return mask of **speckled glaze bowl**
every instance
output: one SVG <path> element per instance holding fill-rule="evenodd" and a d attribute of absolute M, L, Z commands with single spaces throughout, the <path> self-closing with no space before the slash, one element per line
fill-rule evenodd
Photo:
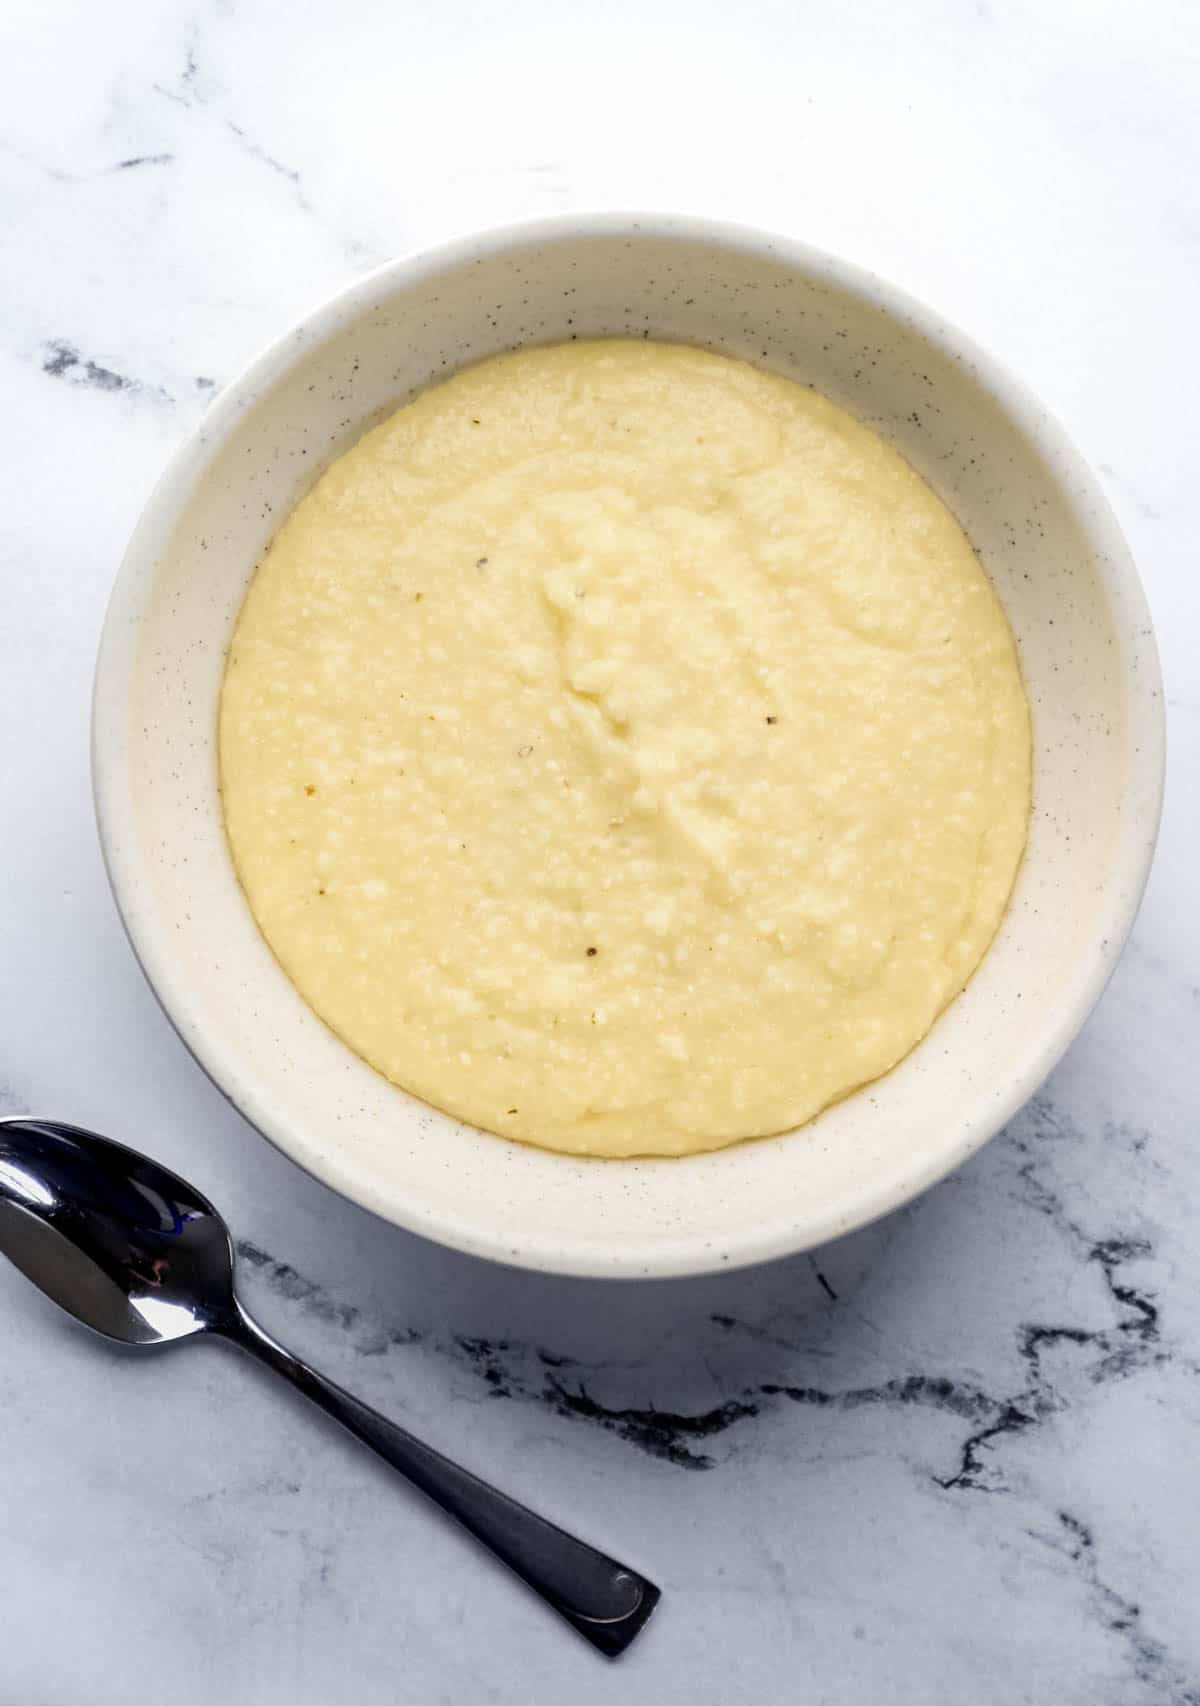
<path fill-rule="evenodd" d="M 937 315 L 871 275 L 804 246 L 741 229 L 669 217 L 603 215 L 502 229 L 380 267 L 286 333 L 216 400 L 159 483 L 131 542 L 113 595 L 99 658 L 94 711 L 94 780 L 100 833 L 114 893 L 141 965 L 188 1048 L 244 1114 L 284 1152 L 330 1186 L 395 1223 L 465 1251 L 531 1268 L 592 1276 L 680 1275 L 761 1261 L 822 1243 L 906 1202 L 976 1151 L 1034 1091 L 1079 1029 L 1113 968 L 1144 887 L 1157 827 L 1164 764 L 1160 677 L 1147 609 L 1128 551 L 1093 476 L 1033 396 Z M 515 345 L 611 333 L 681 340 L 738 354 L 818 388 L 876 428 L 927 478 L 964 523 L 1013 622 L 1034 715 L 1035 805 L 1028 849 L 1000 935 L 968 988 L 900 1067 L 797 1132 L 685 1160 L 587 1161 L 519 1146 L 464 1126 L 386 1083 L 337 1040 L 302 1002 L 262 941 L 237 883 L 222 831 L 216 769 L 216 712 L 226 645 L 249 578 L 272 533 L 320 470 L 382 416 L 455 367 Z"/>

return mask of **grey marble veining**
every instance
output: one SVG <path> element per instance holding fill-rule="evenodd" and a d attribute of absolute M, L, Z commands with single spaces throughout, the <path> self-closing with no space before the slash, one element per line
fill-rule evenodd
<path fill-rule="evenodd" d="M 618 1674 L 604 1668 L 382 1468 L 221 1346 L 124 1357 L 82 1334 L 0 1266 L 0 1706 L 113 1706 L 155 1678 L 180 1706 L 582 1701 L 912 1703 L 918 1706 L 1180 1706 L 1200 1700 L 1200 1159 L 1200 911 L 1194 899 L 1200 804 L 1194 493 L 1200 448 L 1195 409 L 1200 23 L 1172 3 L 770 7 L 658 1 L 588 19 L 529 0 L 486 15 L 466 7 L 290 9 L 268 0 L 96 8 L 61 0 L 0 20 L 0 171 L 5 287 L 0 305 L 0 538 L 6 641 L 0 680 L 0 1108 L 45 1111 L 139 1142 L 194 1178 L 231 1216 L 245 1294 L 270 1326 L 343 1382 L 662 1581 L 664 1606 Z M 353 272 L 401 248 L 469 224 L 592 204 L 671 205 L 777 225 L 863 261 L 938 304 L 1026 374 L 1098 467 L 1142 567 L 1162 640 L 1172 757 L 1161 850 L 1134 939 L 1092 1021 L 1043 1091 L 980 1157 L 908 1210 L 814 1255 L 712 1280 L 612 1286 L 497 1270 L 387 1229 L 299 1174 L 242 1123 L 187 1059 L 139 977 L 107 894 L 90 817 L 86 724 L 94 643 L 121 547 L 167 454 L 259 344 Z"/>

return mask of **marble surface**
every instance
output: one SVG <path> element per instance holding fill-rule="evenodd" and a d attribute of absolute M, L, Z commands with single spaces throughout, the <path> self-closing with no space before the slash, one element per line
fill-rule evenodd
<path fill-rule="evenodd" d="M 0 1078 L 4 1110 L 34 1109 L 122 1135 L 180 1167 L 227 1209 L 239 1240 L 246 1296 L 267 1325 L 354 1389 L 661 1580 L 664 1606 L 615 1674 L 416 1498 L 259 1371 L 216 1344 L 141 1360 L 85 1336 L 0 1263 L 0 1701 L 21 1706 L 112 1706 L 153 1684 L 179 1706 L 594 1701 L 1170 1706 L 1200 1701 L 1200 1067 L 1200 910 L 1192 898 L 1200 816 L 1200 682 L 1194 505 L 1200 447 L 1194 319 L 1200 279 L 1200 17 L 1174 0 L 774 4 L 430 4 L 9 0 L 0 19 L 0 530 L 5 640 L 0 680 Z M 242 1123 L 192 1065 L 160 1015 L 123 940 L 98 859 L 88 789 L 87 704 L 97 631 L 122 545 L 164 460 L 222 382 L 295 314 L 380 257 L 469 225 L 577 206 L 658 204 L 772 224 L 863 261 L 940 306 L 1030 379 L 1099 469 L 1140 562 L 1161 636 L 1173 747 L 1161 849 L 1135 936 L 1096 1015 L 1042 1093 L 982 1155 L 911 1209 L 818 1255 L 716 1280 L 619 1287 L 500 1272 L 381 1226 L 302 1176 Z"/>

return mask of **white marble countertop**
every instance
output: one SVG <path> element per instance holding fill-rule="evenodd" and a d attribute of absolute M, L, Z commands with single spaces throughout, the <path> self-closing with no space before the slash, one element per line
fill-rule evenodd
<path fill-rule="evenodd" d="M 267 1324 L 345 1383 L 661 1580 L 666 1601 L 618 1674 L 608 1669 L 406 1488 L 250 1365 L 216 1345 L 124 1358 L 77 1330 L 0 1263 L 0 1701 L 11 1706 L 112 1706 L 149 1691 L 180 1706 L 389 1706 L 395 1702 L 827 1702 L 842 1706 L 1174 1706 L 1200 1701 L 1200 910 L 1193 899 L 1200 824 L 1200 593 L 1197 576 L 1200 15 L 1174 0 L 913 0 L 844 6 L 653 0 L 574 9 L 542 0 L 445 4 L 11 0 L 0 23 L 0 484 L 5 649 L 0 674 L 0 1098 L 6 1110 L 34 1109 L 127 1137 L 181 1168 L 226 1208 L 241 1243 L 246 1293 Z M 289 319 L 378 258 L 470 224 L 585 205 L 666 205 L 773 225 L 860 260 L 937 304 L 1029 378 L 1100 471 L 1139 560 L 1161 635 L 1173 750 L 1161 850 L 1133 942 L 1099 1010 L 1045 1090 L 979 1158 L 908 1211 L 815 1257 L 710 1281 L 619 1288 L 497 1271 L 385 1228 L 304 1177 L 245 1126 L 191 1064 L 156 1008 L 122 936 L 96 851 L 88 785 L 87 708 L 98 625 L 124 541 L 164 460 L 220 385 Z"/>

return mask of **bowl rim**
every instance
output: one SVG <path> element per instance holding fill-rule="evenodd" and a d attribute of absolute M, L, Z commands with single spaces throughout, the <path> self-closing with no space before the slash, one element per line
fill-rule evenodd
<path fill-rule="evenodd" d="M 510 1233 L 489 1233 L 373 1187 L 332 1157 L 304 1152 L 229 1050 L 195 1021 L 186 978 L 172 957 L 170 931 L 133 903 L 140 878 L 136 841 L 118 832 L 133 813 L 126 710 L 140 626 L 153 576 L 141 571 L 158 557 L 197 474 L 262 391 L 347 320 L 370 309 L 385 289 L 423 281 L 513 248 L 593 238 L 672 238 L 771 256 L 880 309 L 962 362 L 1047 458 L 1082 510 L 1117 626 L 1128 642 L 1123 681 L 1139 754 L 1117 859 L 1094 930 L 1102 951 L 1082 958 L 1038 1046 L 1023 1065 L 935 1154 L 856 1193 L 728 1241 L 718 1263 L 722 1272 L 799 1253 L 869 1224 L 921 1194 L 975 1154 L 1035 1093 L 1080 1030 L 1111 977 L 1137 913 L 1148 878 L 1161 816 L 1165 768 L 1165 725 L 1161 672 L 1146 596 L 1113 509 L 1083 455 L 1032 391 L 992 354 L 927 304 L 869 270 L 805 242 L 740 223 L 657 211 L 576 212 L 507 222 L 404 252 L 370 269 L 299 316 L 218 393 L 171 457 L 152 490 L 127 545 L 108 603 L 98 652 L 92 698 L 91 757 L 93 798 L 102 857 L 118 914 L 137 962 L 169 1023 L 214 1086 L 272 1145 L 309 1175 L 391 1224 L 468 1254 L 533 1271 L 605 1278 L 677 1277 L 714 1271 L 718 1264 L 710 1245 L 677 1237 L 664 1247 L 620 1248 L 603 1265 L 549 1235 L 514 1256 Z"/>

